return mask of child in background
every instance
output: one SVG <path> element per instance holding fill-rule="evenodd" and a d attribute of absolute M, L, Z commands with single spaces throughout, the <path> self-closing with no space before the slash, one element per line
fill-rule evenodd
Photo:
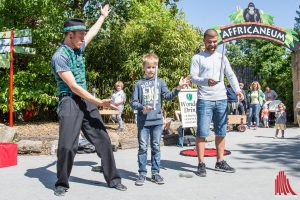
<path fill-rule="evenodd" d="M 122 113 L 124 109 L 124 105 L 126 101 L 126 95 L 123 90 L 124 85 L 123 82 L 119 81 L 118 80 L 115 84 L 115 88 L 116 90 L 114 94 L 113 92 L 112 99 L 112 104 L 113 104 L 119 108 L 120 114 L 116 115 L 112 115 L 112 117 L 113 121 L 117 121 L 119 125 L 117 129 L 117 132 L 123 132 L 124 130 L 124 123 L 122 119 Z"/>
<path fill-rule="evenodd" d="M 286 128 L 286 118 L 285 105 L 282 103 L 281 102 L 278 106 L 278 110 L 277 108 L 275 115 L 276 119 L 275 125 L 276 131 L 275 138 L 278 138 L 278 135 L 280 129 L 282 134 L 281 138 L 284 138 L 284 131 Z"/>
<path fill-rule="evenodd" d="M 263 108 L 262 112 L 261 113 L 261 118 L 263 122 L 265 128 L 269 128 L 269 112 L 268 105 L 264 105 Z"/>

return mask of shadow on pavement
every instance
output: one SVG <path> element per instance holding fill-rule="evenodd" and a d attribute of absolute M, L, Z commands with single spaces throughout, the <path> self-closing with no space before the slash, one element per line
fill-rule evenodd
<path fill-rule="evenodd" d="M 166 169 L 164 170 L 168 169 L 166 168 L 175 170 L 179 171 L 188 172 L 192 172 L 192 173 L 196 172 L 197 168 L 197 166 L 196 165 L 192 165 L 185 163 L 176 161 L 168 160 L 161 160 L 161 169 Z M 191 168 L 193 169 L 190 169 Z"/>
<path fill-rule="evenodd" d="M 92 166 L 97 164 L 99 163 L 88 161 L 76 161 L 72 164 L 75 166 Z"/>
<path fill-rule="evenodd" d="M 119 172 L 122 179 L 126 179 L 134 181 L 136 181 L 137 176 L 138 177 L 137 173 L 136 173 L 122 169 L 118 169 Z"/>
<path fill-rule="evenodd" d="M 237 150 L 243 155 L 248 155 L 247 158 L 239 158 L 244 160 L 244 162 L 251 163 L 262 162 L 266 163 L 270 166 L 269 169 L 271 169 L 278 164 L 282 165 L 284 170 L 295 176 L 300 177 L 300 161 L 299 163 L 300 157 L 300 140 L 298 139 L 289 138 L 288 140 L 282 139 L 274 139 L 274 143 L 258 143 L 240 144 L 239 146 L 243 147 L 243 150 Z M 250 160 L 249 158 L 248 156 L 250 156 Z"/>
<path fill-rule="evenodd" d="M 52 190 L 54 189 L 54 185 L 56 180 L 56 173 L 53 172 L 47 169 L 48 168 L 56 164 L 56 161 L 53 161 L 53 162 L 43 167 L 36 168 L 32 169 L 27 169 L 25 176 L 29 177 L 30 178 L 35 178 L 39 179 L 40 182 L 47 188 Z"/>
<path fill-rule="evenodd" d="M 56 161 L 53 161 L 53 162 L 43 167 L 36 168 L 32 169 L 28 169 L 24 175 L 30 178 L 37 178 L 44 186 L 44 187 L 49 189 L 52 190 L 54 189 L 54 186 L 57 179 L 56 177 L 56 173 L 48 169 L 50 167 L 51 167 L 56 164 Z M 103 182 L 92 180 L 85 179 L 72 176 L 70 176 L 69 181 L 71 182 L 75 182 L 90 185 L 95 185 L 100 186 L 107 187 L 107 184 Z M 74 161 L 74 166 L 91 166 L 97 164 L 96 162 L 76 161 L 75 163 Z"/>
<path fill-rule="evenodd" d="M 278 138 L 275 139 L 277 140 L 281 140 L 279 139 L 286 140 L 299 140 L 299 137 L 287 137 L 281 138 L 280 135 L 282 133 L 280 133 Z M 254 137 L 261 138 L 273 138 L 275 137 L 267 136 L 256 136 Z"/>

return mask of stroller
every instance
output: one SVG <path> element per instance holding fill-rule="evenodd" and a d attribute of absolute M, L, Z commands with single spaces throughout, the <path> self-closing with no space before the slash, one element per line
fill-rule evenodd
<path fill-rule="evenodd" d="M 274 101 L 269 101 L 265 102 L 264 106 L 265 105 L 267 105 L 269 110 L 269 125 L 274 125 L 275 123 L 276 117 L 275 119 L 275 114 L 277 107 L 282 101 L 280 100 L 272 100 Z"/>

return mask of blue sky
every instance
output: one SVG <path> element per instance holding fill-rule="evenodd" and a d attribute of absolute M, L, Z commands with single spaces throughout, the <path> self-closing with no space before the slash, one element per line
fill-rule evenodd
<path fill-rule="evenodd" d="M 178 8 L 182 10 L 185 14 L 185 19 L 193 25 L 203 29 L 204 30 L 211 27 L 218 25 L 225 25 L 230 24 L 229 14 L 236 11 L 236 6 L 240 6 L 242 9 L 246 8 L 251 1 L 247 0 L 182 0 L 177 4 Z M 300 0 L 254 0 L 252 2 L 255 4 L 256 8 L 260 9 L 269 14 L 274 16 L 274 20 L 275 26 L 286 28 L 293 28 L 295 23 L 296 10 L 299 10 Z"/>

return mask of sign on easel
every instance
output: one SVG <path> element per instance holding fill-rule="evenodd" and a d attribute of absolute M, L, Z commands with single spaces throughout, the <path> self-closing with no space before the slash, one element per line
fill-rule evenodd
<path fill-rule="evenodd" d="M 182 127 L 185 128 L 197 127 L 197 115 L 196 111 L 197 95 L 197 89 L 182 89 L 179 93 L 178 95 L 180 107 L 182 123 Z"/>

